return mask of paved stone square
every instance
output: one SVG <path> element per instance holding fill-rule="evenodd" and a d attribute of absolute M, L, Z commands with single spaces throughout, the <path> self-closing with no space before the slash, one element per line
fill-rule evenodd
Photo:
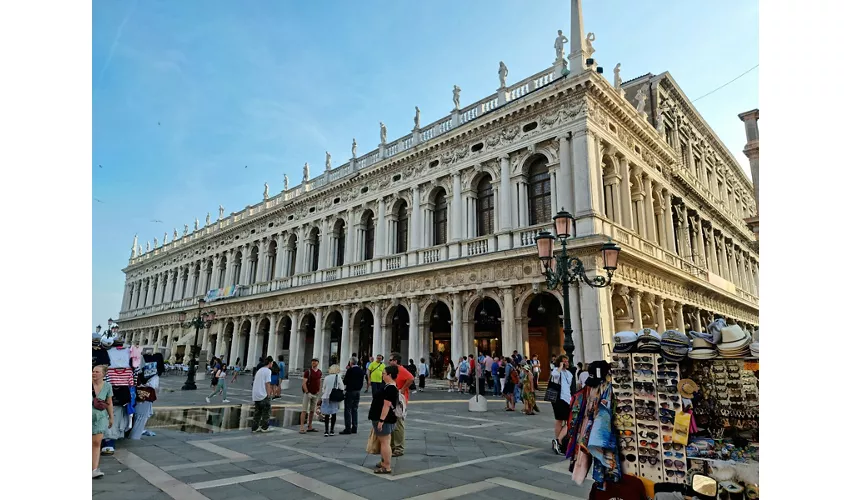
<path fill-rule="evenodd" d="M 114 457 L 102 457 L 101 466 L 106 476 L 93 482 L 93 497 L 128 500 L 165 498 L 194 499 L 295 499 L 320 498 L 339 499 L 380 498 L 385 499 L 516 498 L 584 499 L 588 496 L 590 481 L 578 487 L 572 481 L 565 461 L 551 452 L 550 444 L 553 425 L 551 405 L 540 401 L 540 415 L 526 416 L 519 412 L 504 412 L 504 403 L 490 396 L 487 413 L 468 412 L 468 396 L 437 390 L 413 395 L 408 413 L 404 456 L 393 459 L 393 475 L 379 476 L 371 472 L 379 457 L 364 452 L 369 426 L 361 423 L 359 434 L 324 437 L 322 433 L 298 434 L 296 398 L 283 397 L 275 402 L 271 434 L 252 434 L 249 429 L 253 407 L 241 400 L 250 400 L 250 393 L 244 393 L 250 382 L 249 375 L 234 383 L 230 405 L 206 405 L 207 384 L 201 383 L 197 391 L 180 391 L 182 377 L 165 377 L 150 425 L 156 436 L 136 441 L 120 440 Z M 372 395 L 363 395 L 360 410 L 361 422 L 365 418 Z M 335 432 L 344 428 L 340 411 Z M 286 394 L 297 397 L 298 384 Z"/>

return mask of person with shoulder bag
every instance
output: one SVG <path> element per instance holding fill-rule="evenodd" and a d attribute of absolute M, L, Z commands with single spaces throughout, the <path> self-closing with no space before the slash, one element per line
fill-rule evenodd
<path fill-rule="evenodd" d="M 369 413 L 369 418 L 372 422 L 372 432 L 379 442 L 381 460 L 375 467 L 375 474 L 392 474 L 391 460 L 392 454 L 390 439 L 398 419 L 396 408 L 400 406 L 399 401 L 399 391 L 396 385 L 396 381 L 400 368 L 396 366 L 387 366 L 382 372 L 384 387 L 378 394 L 373 393 L 373 401 Z"/>
<path fill-rule="evenodd" d="M 568 430 L 568 425 L 570 417 L 570 403 L 574 386 L 574 378 L 569 368 L 569 362 L 566 355 L 561 355 L 558 359 L 558 366 L 553 372 L 550 378 L 549 387 L 544 398 L 547 401 L 551 401 L 555 418 L 555 439 L 552 440 L 552 445 L 553 451 L 557 454 L 563 454 L 562 441 Z"/>
<path fill-rule="evenodd" d="M 222 403 L 227 403 L 231 402 L 227 398 L 227 384 L 226 379 L 227 375 L 225 370 L 220 361 L 216 358 L 216 363 L 212 373 L 211 380 L 213 387 L 213 391 L 210 395 L 206 397 L 206 402 L 210 403 L 212 398 L 221 393 L 222 395 Z"/>
<path fill-rule="evenodd" d="M 336 417 L 339 407 L 339 403 L 345 399 L 345 386 L 339 375 L 340 369 L 339 364 L 334 364 L 329 368 L 328 373 L 324 380 L 323 391 L 321 399 L 321 412 L 324 417 L 325 430 L 324 437 L 334 436 L 334 428 L 336 421 Z"/>

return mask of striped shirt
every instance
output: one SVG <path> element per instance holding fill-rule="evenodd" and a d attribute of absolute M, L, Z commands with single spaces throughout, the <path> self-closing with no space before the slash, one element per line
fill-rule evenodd
<path fill-rule="evenodd" d="M 128 368 L 109 368 L 107 371 L 107 381 L 113 386 L 134 386 L 133 370 Z"/>

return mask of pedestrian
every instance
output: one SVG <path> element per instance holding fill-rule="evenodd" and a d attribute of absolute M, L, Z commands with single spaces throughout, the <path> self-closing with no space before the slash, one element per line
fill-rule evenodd
<path fill-rule="evenodd" d="M 521 354 L 519 354 L 517 350 L 514 350 L 512 356 L 512 366 L 517 367 L 518 367 L 523 358 Z"/>
<path fill-rule="evenodd" d="M 561 355 L 558 359 L 558 366 L 553 372 L 549 382 L 551 384 L 559 384 L 559 398 L 552 402 L 555 421 L 554 429 L 555 433 L 555 437 L 552 441 L 553 450 L 556 454 L 560 455 L 564 453 L 562 442 L 567 433 L 571 410 L 570 403 L 572 394 L 573 376 L 569 369 L 569 361 L 567 355 Z"/>
<path fill-rule="evenodd" d="M 288 379 L 288 375 L 286 371 L 286 364 L 284 360 L 284 356 L 279 354 L 278 358 L 279 372 L 279 378 L 282 386 L 282 380 Z M 280 392 L 278 389 L 278 395 Z"/>
<path fill-rule="evenodd" d="M 477 389 L 477 376 L 476 367 L 478 364 L 472 353 L 467 356 L 467 359 L 469 363 L 468 386 L 468 390 L 469 394 L 474 394 Z"/>
<path fill-rule="evenodd" d="M 213 368 L 211 377 L 215 385 L 213 387 L 213 391 L 210 395 L 206 397 L 206 402 L 210 403 L 212 398 L 219 394 L 222 394 L 222 403 L 227 403 L 231 402 L 227 398 L 227 374 L 220 360 L 214 359 L 216 362 Z"/>
<path fill-rule="evenodd" d="M 398 391 L 403 400 L 399 399 L 402 405 L 407 405 L 410 400 L 410 395 L 409 388 L 414 383 L 415 377 L 402 364 L 401 356 L 397 353 L 392 353 L 390 359 L 390 365 L 398 367 L 398 373 L 395 380 Z M 391 439 L 391 448 L 393 457 L 398 457 L 404 455 L 405 433 L 405 418 L 398 418 Z"/>
<path fill-rule="evenodd" d="M 406 367 L 408 371 L 414 378 L 414 383 L 412 383 L 411 388 L 412 392 L 417 393 L 415 381 L 419 373 L 417 366 L 414 361 L 411 357 L 407 366 Z"/>
<path fill-rule="evenodd" d="M 531 370 L 533 377 L 533 389 L 534 391 L 538 390 L 539 384 L 539 379 L 541 368 L 539 359 L 537 354 L 533 354 L 531 362 Z"/>
<path fill-rule="evenodd" d="M 381 373 L 385 368 L 382 354 L 377 354 L 375 361 L 371 361 L 367 369 L 373 393 L 382 389 L 383 381 Z"/>
<path fill-rule="evenodd" d="M 556 355 L 552 355 L 550 359 L 550 376 L 557 368 L 557 357 Z"/>
<path fill-rule="evenodd" d="M 420 392 L 424 391 L 426 378 L 428 377 L 429 373 L 429 369 L 424 357 L 420 358 L 420 363 L 418 367 L 419 371 L 418 373 L 419 379 L 419 390 Z"/>
<path fill-rule="evenodd" d="M 364 374 L 365 388 L 364 393 L 368 393 L 371 382 L 370 379 L 370 375 L 368 372 L 368 367 L 374 360 L 373 356 L 368 356 L 364 353 L 362 361 L 362 365 L 361 365 L 364 370 Z"/>
<path fill-rule="evenodd" d="M 396 383 L 400 367 L 390 366 L 381 371 L 383 381 L 385 385 L 384 389 L 376 393 L 373 390 L 373 399 L 369 413 L 369 418 L 372 422 L 373 430 L 380 444 L 381 460 L 376 466 L 374 473 L 379 474 L 388 474 L 392 473 L 391 458 L 391 437 L 398 420 L 394 409 L 399 405 L 399 393 Z"/>
<path fill-rule="evenodd" d="M 448 392 L 455 392 L 456 388 L 455 387 L 457 377 L 456 370 L 454 363 L 450 358 L 447 364 L 446 374 L 446 378 L 448 382 L 449 386 Z"/>
<path fill-rule="evenodd" d="M 493 358 L 493 362 L 490 369 L 491 371 L 491 376 L 493 380 L 493 395 L 496 396 L 501 395 L 501 381 L 499 371 L 501 368 L 501 359 L 498 355 Z"/>
<path fill-rule="evenodd" d="M 270 395 L 272 399 L 276 399 L 280 397 L 279 395 L 280 383 L 280 367 L 277 362 L 273 361 L 271 367 L 271 393 Z"/>
<path fill-rule="evenodd" d="M 522 398 L 524 405 L 524 413 L 527 415 L 534 415 L 535 411 L 539 412 L 540 411 L 536 404 L 536 396 L 534 386 L 534 380 L 533 365 L 524 364 L 522 372 Z"/>
<path fill-rule="evenodd" d="M 492 375 L 492 366 L 495 359 L 488 354 L 484 358 L 483 364 L 485 381 L 487 388 L 493 391 L 494 385 Z M 495 392 L 492 394 L 496 394 Z"/>
<path fill-rule="evenodd" d="M 576 374 L 578 378 L 578 381 L 576 385 L 576 390 L 580 390 L 584 388 L 586 384 L 586 382 L 590 375 L 589 371 L 586 370 L 581 362 L 577 363 L 577 370 Z"/>
<path fill-rule="evenodd" d="M 269 356 L 265 359 L 265 366 L 259 368 L 254 376 L 252 391 L 252 399 L 254 403 L 254 412 L 252 420 L 252 432 L 270 432 L 269 426 L 269 422 L 271 406 L 271 392 L 272 388 L 271 379 L 271 367 L 274 363 L 273 357 Z"/>
<path fill-rule="evenodd" d="M 302 379 L 302 391 L 303 395 L 302 402 L 302 409 L 300 417 L 300 428 L 299 433 L 304 434 L 308 432 L 318 432 L 312 425 L 318 399 L 318 395 L 321 388 L 322 372 L 318 368 L 319 360 L 314 357 L 311 361 L 311 367 L 304 371 Z M 304 428 L 305 418 L 307 421 L 307 429 Z"/>
<path fill-rule="evenodd" d="M 506 357 L 500 358 L 500 362 L 499 367 L 497 372 L 497 376 L 499 381 L 500 389 L 497 395 L 503 396 L 505 391 L 506 373 L 506 368 L 510 359 L 507 355 Z"/>
<path fill-rule="evenodd" d="M 339 375 L 340 369 L 339 364 L 334 364 L 328 368 L 328 375 L 324 378 L 323 389 L 321 399 L 321 412 L 324 417 L 325 432 L 324 437 L 334 436 L 334 429 L 339 406 L 339 401 L 331 401 L 331 394 L 334 389 L 346 390 L 344 382 Z"/>
<path fill-rule="evenodd" d="M 463 394 L 464 392 L 464 387 L 468 384 L 469 368 L 469 363 L 466 356 L 462 356 L 458 362 L 458 388 L 460 393 Z"/>
<path fill-rule="evenodd" d="M 506 401 L 506 411 L 515 411 L 515 390 L 519 379 L 517 370 L 509 359 L 507 362 L 505 368 L 505 380 L 503 386 L 503 390 Z"/>
<path fill-rule="evenodd" d="M 240 371 L 241 370 L 240 359 L 238 356 L 235 365 L 234 363 L 233 370 L 233 376 L 231 380 L 230 381 L 231 384 L 235 382 L 236 381 Z"/>
<path fill-rule="evenodd" d="M 358 409 L 360 398 L 360 391 L 364 384 L 364 371 L 357 363 L 357 357 L 352 357 L 350 361 L 350 365 L 343 378 L 343 384 L 345 388 L 344 413 L 344 419 L 345 429 L 339 434 L 356 434 L 358 425 Z"/>
<path fill-rule="evenodd" d="M 107 370 L 107 365 L 99 365 L 92 368 L 92 388 L 93 392 L 92 413 L 92 479 L 101 478 L 104 474 L 99 468 L 99 463 L 101 452 L 101 445 L 104 433 L 107 429 L 112 427 L 114 422 L 113 405 L 112 401 L 113 391 L 111 384 L 105 381 Z"/>

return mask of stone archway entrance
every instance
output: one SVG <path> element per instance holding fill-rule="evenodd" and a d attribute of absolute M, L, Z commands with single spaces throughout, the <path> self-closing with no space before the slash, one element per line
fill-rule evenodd
<path fill-rule="evenodd" d="M 374 316 L 369 308 L 364 308 L 357 311 L 354 317 L 354 321 L 352 327 L 352 344 L 355 348 L 352 352 L 357 352 L 361 359 L 365 356 L 371 356 L 375 354 L 372 352 L 374 332 Z"/>
<path fill-rule="evenodd" d="M 529 356 L 537 355 L 541 363 L 541 371 L 540 380 L 548 380 L 550 374 L 549 363 L 552 355 L 558 356 L 563 353 L 563 343 L 564 339 L 562 306 L 559 300 L 550 293 L 542 292 L 533 297 L 526 312 L 528 320 Z"/>
<path fill-rule="evenodd" d="M 391 341 L 390 348 L 391 352 L 399 353 L 405 365 L 409 358 L 410 347 L 409 328 L 410 330 L 409 315 L 407 309 L 403 306 L 399 305 L 394 310 L 390 319 L 391 333 Z"/>
<path fill-rule="evenodd" d="M 455 354 L 451 352 L 451 313 L 449 307 L 442 300 L 429 305 L 425 311 L 424 318 L 426 318 L 425 332 L 430 338 L 429 348 L 430 352 L 434 359 L 434 365 L 432 371 L 434 375 L 439 378 L 444 378 L 446 374 L 446 370 L 449 365 L 449 361 Z"/>
<path fill-rule="evenodd" d="M 474 343 L 474 347 L 473 354 L 477 356 L 479 352 L 491 356 L 504 354 L 503 349 L 501 314 L 500 308 L 496 301 L 489 297 L 484 297 L 477 306 L 473 317 Z"/>

